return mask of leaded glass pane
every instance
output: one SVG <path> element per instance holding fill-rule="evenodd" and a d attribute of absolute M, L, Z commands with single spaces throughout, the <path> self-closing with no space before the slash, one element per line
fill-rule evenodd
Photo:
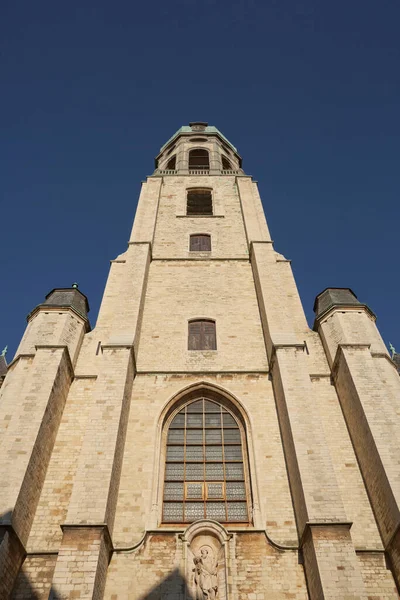
<path fill-rule="evenodd" d="M 203 426 L 203 415 L 199 413 L 195 413 L 191 414 L 187 414 L 187 427 L 198 427 L 202 428 Z"/>
<path fill-rule="evenodd" d="M 205 412 L 209 413 L 210 412 L 216 412 L 220 413 L 220 405 L 208 400 L 205 400 Z"/>
<path fill-rule="evenodd" d="M 170 428 L 184 428 L 185 424 L 185 415 L 181 413 L 178 413 L 174 418 L 171 423 Z"/>
<path fill-rule="evenodd" d="M 204 478 L 204 468 L 203 463 L 199 464 L 193 463 L 195 464 L 186 464 L 186 477 L 185 477 L 187 481 L 198 480 L 203 480 Z"/>
<path fill-rule="evenodd" d="M 219 521 L 226 521 L 225 506 L 225 502 L 206 502 L 206 516 L 211 519 Z"/>
<path fill-rule="evenodd" d="M 240 444 L 241 442 L 240 430 L 238 429 L 225 429 L 224 432 L 224 442 L 227 443 L 231 443 Z"/>
<path fill-rule="evenodd" d="M 248 521 L 247 507 L 246 502 L 227 502 L 228 521 Z"/>
<path fill-rule="evenodd" d="M 226 496 L 228 500 L 246 500 L 246 493 L 245 486 L 244 482 L 240 481 L 226 481 Z"/>
<path fill-rule="evenodd" d="M 204 518 L 204 502 L 185 502 L 185 521 L 190 522 L 194 521 L 198 519 Z"/>
<path fill-rule="evenodd" d="M 168 433 L 168 444 L 175 443 L 183 444 L 184 442 L 184 430 L 174 430 L 170 429 Z"/>
<path fill-rule="evenodd" d="M 241 461 L 242 457 L 241 446 L 237 445 L 238 446 L 231 446 L 227 445 L 229 446 L 224 446 L 224 450 L 225 460 L 228 461 Z"/>
<path fill-rule="evenodd" d="M 202 429 L 200 430 L 187 430 L 186 433 L 186 443 L 189 444 L 202 444 L 203 442 L 203 431 Z"/>
<path fill-rule="evenodd" d="M 174 418 L 168 431 L 166 455 L 166 471 L 165 475 L 163 520 L 168 523 L 188 523 L 206 517 L 224 522 L 248 522 L 247 501 L 247 492 L 245 487 L 241 433 L 238 423 L 228 410 L 214 401 L 200 399 L 185 406 Z"/>
<path fill-rule="evenodd" d="M 166 482 L 164 486 L 164 500 L 183 500 L 184 490 L 184 483 Z"/>
<path fill-rule="evenodd" d="M 210 499 L 219 499 L 224 498 L 224 485 L 221 481 L 217 483 L 207 483 L 207 498 Z"/>
<path fill-rule="evenodd" d="M 184 458 L 184 447 L 182 446 L 168 446 L 167 449 L 167 461 L 169 462 L 174 461 L 179 462 L 183 462 Z"/>
<path fill-rule="evenodd" d="M 243 464 L 241 463 L 227 463 L 225 466 L 226 474 L 226 478 L 227 480 L 232 479 L 243 480 L 244 478 L 243 468 Z"/>
<path fill-rule="evenodd" d="M 208 429 L 210 430 L 205 430 L 205 434 L 206 444 L 217 444 L 222 443 L 222 441 L 221 430 L 216 430 Z"/>
<path fill-rule="evenodd" d="M 183 503 L 179 503 L 165 502 L 163 511 L 164 513 L 163 518 L 165 522 L 182 522 L 183 514 Z"/>
<path fill-rule="evenodd" d="M 186 461 L 192 461 L 196 462 L 198 461 L 203 462 L 204 459 L 203 454 L 203 446 L 187 446 L 186 449 Z"/>
<path fill-rule="evenodd" d="M 184 465 L 182 464 L 167 464 L 166 466 L 166 470 L 165 479 L 168 480 L 182 480 L 183 482 L 184 476 Z"/>
<path fill-rule="evenodd" d="M 222 480 L 224 479 L 223 464 L 213 463 L 210 464 L 206 464 L 206 481 L 215 480 Z"/>
<path fill-rule="evenodd" d="M 202 483 L 187 483 L 186 486 L 186 498 L 189 499 L 203 499 L 203 488 L 204 484 Z"/>
<path fill-rule="evenodd" d="M 221 427 L 221 418 L 220 414 L 216 413 L 205 414 L 205 426 L 208 427 Z"/>
<path fill-rule="evenodd" d="M 238 427 L 238 426 L 234 418 L 228 413 L 224 413 L 223 415 L 223 419 L 224 427 Z"/>
<path fill-rule="evenodd" d="M 220 446 L 206 446 L 205 450 L 206 452 L 206 460 L 207 462 L 214 461 L 222 461 L 222 447 Z"/>
<path fill-rule="evenodd" d="M 188 413 L 198 412 L 202 413 L 203 411 L 203 401 L 201 400 L 199 400 L 192 403 L 186 406 L 188 407 L 186 409 Z"/>

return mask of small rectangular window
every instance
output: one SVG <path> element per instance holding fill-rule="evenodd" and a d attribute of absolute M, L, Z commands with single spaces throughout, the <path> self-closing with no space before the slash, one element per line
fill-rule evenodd
<path fill-rule="evenodd" d="M 216 350 L 216 332 L 215 321 L 209 320 L 195 320 L 189 322 L 188 349 L 191 350 Z"/>
<path fill-rule="evenodd" d="M 206 234 L 196 234 L 190 236 L 190 251 L 211 251 L 211 236 Z"/>
<path fill-rule="evenodd" d="M 212 199 L 212 193 L 210 189 L 189 189 L 187 192 L 187 215 L 195 215 L 200 216 L 211 215 L 213 214 Z"/>

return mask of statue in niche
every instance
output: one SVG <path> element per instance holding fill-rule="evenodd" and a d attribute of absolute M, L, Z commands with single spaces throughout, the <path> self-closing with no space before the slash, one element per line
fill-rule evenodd
<path fill-rule="evenodd" d="M 214 560 L 213 556 L 209 554 L 207 547 L 202 547 L 200 550 L 200 556 L 195 557 L 193 560 L 195 567 L 193 570 L 194 574 L 195 591 L 196 593 L 195 600 L 216 600 L 218 591 L 217 578 L 217 571 L 218 563 Z"/>

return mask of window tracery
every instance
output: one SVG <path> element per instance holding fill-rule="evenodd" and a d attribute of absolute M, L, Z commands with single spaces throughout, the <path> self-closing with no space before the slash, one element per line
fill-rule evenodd
<path fill-rule="evenodd" d="M 235 416 L 226 408 L 217 402 L 204 398 L 199 398 L 182 407 L 170 423 L 167 435 L 166 462 L 164 485 L 163 523 L 187 523 L 206 518 L 222 522 L 249 523 L 248 506 L 248 491 L 246 486 L 245 447 L 242 441 L 244 433 Z"/>

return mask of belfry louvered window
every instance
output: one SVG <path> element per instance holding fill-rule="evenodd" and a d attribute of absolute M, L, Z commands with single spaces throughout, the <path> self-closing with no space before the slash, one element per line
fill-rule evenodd
<path fill-rule="evenodd" d="M 188 330 L 188 350 L 216 350 L 217 347 L 216 342 L 216 330 L 215 321 L 211 320 L 193 320 L 189 321 Z"/>
<path fill-rule="evenodd" d="M 246 464 L 242 439 L 242 430 L 235 416 L 223 406 L 206 398 L 201 398 L 193 401 L 180 410 L 171 421 L 167 435 L 166 458 L 164 485 L 163 523 L 186 523 L 205 518 L 213 519 L 222 522 L 241 522 L 245 523 L 249 522 L 246 479 Z"/>
<path fill-rule="evenodd" d="M 210 166 L 209 161 L 209 152 L 205 149 L 194 149 L 189 151 L 189 170 L 209 170 Z"/>
<path fill-rule="evenodd" d="M 211 189 L 199 189 L 189 189 L 187 192 L 187 215 L 198 215 L 196 216 L 213 215 L 212 197 Z"/>
<path fill-rule="evenodd" d="M 207 234 L 194 234 L 190 236 L 190 251 L 211 251 L 211 236 Z"/>

